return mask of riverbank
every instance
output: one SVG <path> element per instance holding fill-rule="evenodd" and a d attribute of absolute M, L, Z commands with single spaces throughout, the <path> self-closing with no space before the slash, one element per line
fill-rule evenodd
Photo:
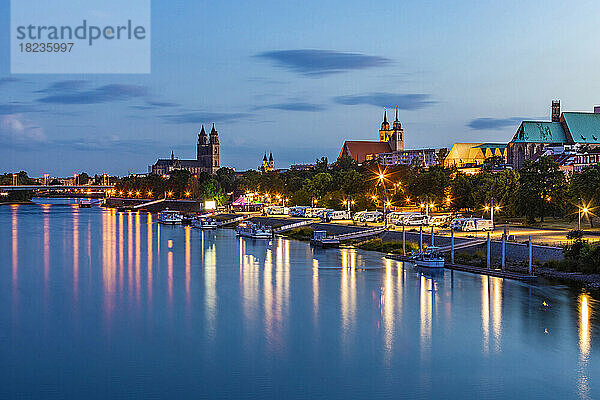
<path fill-rule="evenodd" d="M 562 258 L 562 249 L 554 247 L 533 245 L 534 259 L 534 270 L 537 277 L 585 288 L 591 290 L 600 290 L 600 275 L 564 272 L 541 266 L 545 261 Z M 329 236 L 369 229 L 364 226 L 329 223 L 322 223 L 316 220 L 313 224 L 295 229 L 282 233 L 283 236 L 302 241 L 309 241 L 312 237 L 314 230 L 326 230 Z M 365 250 L 378 252 L 384 254 L 402 254 L 402 231 L 387 231 L 377 238 L 355 243 L 348 243 L 348 245 Z M 528 274 L 527 246 L 519 243 L 507 243 L 507 260 L 505 271 L 509 273 L 519 274 L 524 276 Z M 486 248 L 485 242 L 467 249 L 456 251 L 455 258 L 459 265 L 464 264 L 473 269 L 468 272 L 479 273 L 474 269 L 483 269 L 486 262 L 485 252 Z M 304 220 L 302 219 L 255 216 L 252 221 L 274 227 L 278 227 Z M 407 252 L 419 249 L 419 233 L 415 230 L 405 232 L 407 241 L 406 246 Z M 498 254 L 501 249 L 501 243 L 493 240 L 491 244 L 492 255 L 491 259 L 493 268 L 497 268 L 500 264 Z M 449 244 L 451 238 L 444 236 L 435 236 L 435 244 L 443 246 Z M 455 237 L 455 245 L 474 240 L 469 238 L 461 238 Z M 430 245 L 430 235 L 423 233 L 423 245 Z M 545 259 L 541 260 L 536 255 L 540 256 L 545 254 Z M 509 249 L 512 249 L 513 257 L 509 257 Z"/>

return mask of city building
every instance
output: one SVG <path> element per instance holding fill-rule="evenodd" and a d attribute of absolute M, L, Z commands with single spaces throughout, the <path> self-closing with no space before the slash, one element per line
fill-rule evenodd
<path fill-rule="evenodd" d="M 384 110 L 383 122 L 381 123 L 378 136 L 378 141 L 345 141 L 337 159 L 347 156 L 352 158 L 359 164 L 374 160 L 383 165 L 416 165 L 429 166 L 437 163 L 436 149 L 420 149 L 404 150 L 404 132 L 398 116 L 398 108 L 396 108 L 395 119 L 391 127 L 387 119 L 387 110 Z"/>
<path fill-rule="evenodd" d="M 545 152 L 548 147 L 561 147 L 577 149 L 583 146 L 594 148 L 600 146 L 600 108 L 595 107 L 593 112 L 560 112 L 560 101 L 556 100 L 552 102 L 551 121 L 522 121 L 513 138 L 508 144 L 507 155 L 507 162 L 515 168 L 521 168 L 526 160 L 533 160 L 541 153 Z"/>
<path fill-rule="evenodd" d="M 493 157 L 501 157 L 503 165 L 507 161 L 507 145 L 495 143 L 455 143 L 450 150 L 444 160 L 445 167 L 455 167 L 462 172 L 469 174 L 480 172 L 486 159 Z"/>
<path fill-rule="evenodd" d="M 379 154 L 379 164 L 387 166 L 399 165 L 420 166 L 428 167 L 438 163 L 437 154 L 438 150 L 431 148 L 427 149 L 403 150 Z"/>
<path fill-rule="evenodd" d="M 171 159 L 159 159 L 155 164 L 151 166 L 151 173 L 161 175 L 168 175 L 175 170 L 186 170 L 194 174 L 205 172 L 213 174 L 220 168 L 219 163 L 219 141 L 218 134 L 213 123 L 209 138 L 207 137 L 203 124 L 201 130 L 198 134 L 196 150 L 196 159 L 185 160 L 181 160 L 175 157 L 174 152 L 171 152 Z"/>
<path fill-rule="evenodd" d="M 584 168 L 591 165 L 600 163 L 600 148 L 596 148 L 590 150 L 575 154 L 573 165 L 573 170 L 579 172 Z"/>
<path fill-rule="evenodd" d="M 268 160 L 267 157 L 266 152 L 263 158 L 262 163 L 262 164 L 259 168 L 259 170 L 263 172 L 274 171 L 274 162 L 272 153 L 270 153 Z"/>
<path fill-rule="evenodd" d="M 290 166 L 290 170 L 303 171 L 309 171 L 314 169 L 316 165 L 312 164 L 293 164 L 291 165 Z"/>

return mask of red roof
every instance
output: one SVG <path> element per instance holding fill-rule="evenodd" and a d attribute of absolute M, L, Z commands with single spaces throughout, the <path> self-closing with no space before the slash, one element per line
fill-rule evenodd
<path fill-rule="evenodd" d="M 365 161 L 368 155 L 374 155 L 382 153 L 387 153 L 391 152 L 391 148 L 388 142 L 370 141 L 345 141 L 339 156 L 338 158 L 345 156 L 350 156 L 359 163 L 361 163 Z"/>

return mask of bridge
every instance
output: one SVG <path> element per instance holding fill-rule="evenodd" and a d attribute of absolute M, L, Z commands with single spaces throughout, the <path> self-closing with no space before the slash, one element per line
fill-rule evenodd
<path fill-rule="evenodd" d="M 0 187 L 0 191 L 31 191 L 44 190 L 49 191 L 72 190 L 95 190 L 100 191 L 113 189 L 115 186 L 99 185 L 95 185 L 91 186 L 87 185 L 5 185 Z"/>

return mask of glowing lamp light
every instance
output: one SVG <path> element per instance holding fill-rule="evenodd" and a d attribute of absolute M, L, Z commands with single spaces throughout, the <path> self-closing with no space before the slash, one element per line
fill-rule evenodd
<path fill-rule="evenodd" d="M 185 194 L 186 197 L 190 197 L 191 193 L 188 191 L 186 191 Z"/>
<path fill-rule="evenodd" d="M 489 206 L 486 205 L 485 208 L 486 212 L 487 211 L 489 210 Z"/>
<path fill-rule="evenodd" d="M 586 207 L 585 206 L 582 210 L 583 213 L 587 213 L 588 212 L 588 208 Z"/>
<path fill-rule="evenodd" d="M 207 210 L 215 210 L 216 208 L 216 201 L 214 200 L 206 200 L 204 204 L 204 209 Z"/>
<path fill-rule="evenodd" d="M 424 202 L 423 204 L 422 202 L 420 205 L 421 208 L 424 208 L 425 206 Z"/>
<path fill-rule="evenodd" d="M 148 191 L 147 194 L 148 196 L 152 196 L 152 191 Z"/>

